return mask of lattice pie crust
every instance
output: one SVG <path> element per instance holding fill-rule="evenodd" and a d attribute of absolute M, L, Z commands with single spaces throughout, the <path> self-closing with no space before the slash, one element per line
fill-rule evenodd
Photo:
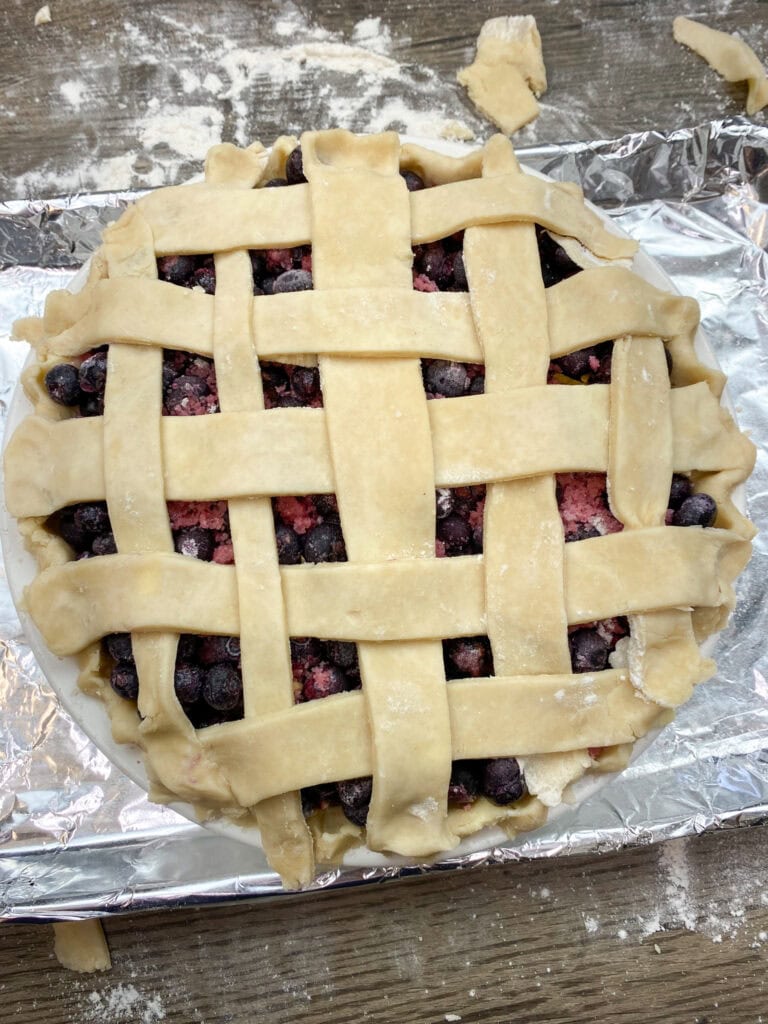
<path fill-rule="evenodd" d="M 332 860 L 353 842 L 418 859 L 452 849 L 463 836 L 493 822 L 511 833 L 538 825 L 566 785 L 594 763 L 588 748 L 622 752 L 714 671 L 697 644 L 724 623 L 733 604 L 732 583 L 749 558 L 751 526 L 732 504 L 731 491 L 751 470 L 755 451 L 718 402 L 724 378 L 700 364 L 692 348 L 699 314 L 695 301 L 656 290 L 627 268 L 637 245 L 609 230 L 573 187 L 522 174 L 509 142 L 500 135 L 466 159 L 445 158 L 385 134 L 363 138 L 331 130 L 301 136 L 306 183 L 286 188 L 255 188 L 280 172 L 296 140 L 282 139 L 270 150 L 219 145 L 208 154 L 205 183 L 160 190 L 141 199 L 107 230 L 83 291 L 49 295 L 44 317 L 17 325 L 38 356 L 23 381 L 35 408 L 13 435 L 6 452 L 6 500 L 41 568 L 26 594 L 27 607 L 52 652 L 81 659 L 81 686 L 106 700 L 116 739 L 142 745 L 157 800 L 176 798 L 259 825 L 267 855 L 288 886 L 310 881 L 316 860 Z M 195 730 L 174 695 L 174 663 L 179 633 L 240 635 L 244 719 Z M 336 493 L 349 561 L 279 566 L 269 497 L 331 493 Z M 363 689 L 295 705 L 288 640 L 296 635 L 357 642 Z M 236 565 L 218 565 L 174 553 L 166 500 L 228 499 Z M 554 473 L 607 472 L 609 502 L 624 531 L 565 545 L 555 497 Z M 217 416 L 161 416 L 162 349 L 186 350 L 214 357 L 221 411 Z M 446 805 L 452 759 L 516 756 L 524 766 L 529 795 L 504 808 L 482 798 L 466 810 Z M 435 488 L 487 484 L 483 555 L 435 558 Z M 105 415 L 78 419 L 50 401 L 41 382 L 47 368 L 109 342 Z M 56 508 L 106 498 L 119 553 L 73 561 L 71 549 L 43 525 Z M 568 625 L 627 615 L 632 630 L 621 665 L 588 675 L 570 671 Z M 314 290 L 254 297 L 248 250 L 312 244 Z M 412 288 L 412 247 L 462 230 L 469 293 L 417 292 Z M 265 409 L 257 357 L 287 363 L 318 361 L 324 408 Z M 364 834 L 334 807 L 305 821 L 298 792 L 303 786 L 373 775 L 372 797 Z M 423 357 L 485 363 L 485 393 L 427 404 L 418 361 Z M 547 387 L 550 358 L 615 338 L 610 385 Z M 534 224 L 579 243 L 593 255 L 588 269 L 546 290 L 542 282 Z M 714 528 L 664 526 L 672 472 L 685 473 L 718 502 Z M 138 706 L 113 694 L 102 675 L 100 637 L 129 630 L 140 681 Z M 481 634 L 490 637 L 496 675 L 446 682 L 440 639 Z M 214 296 L 157 280 L 157 256 L 215 252 Z M 416 170 L 432 187 L 408 193 L 400 169 Z M 671 385 L 663 347 L 673 356 Z"/>

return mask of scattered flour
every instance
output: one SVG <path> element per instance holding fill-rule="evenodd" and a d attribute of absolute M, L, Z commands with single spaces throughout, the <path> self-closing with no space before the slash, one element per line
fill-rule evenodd
<path fill-rule="evenodd" d="M 293 3 L 287 0 L 259 32 L 259 46 L 237 45 L 224 14 L 207 14 L 205 28 L 191 20 L 185 23 L 160 10 L 151 9 L 133 14 L 104 34 L 103 51 L 78 67 L 77 76 L 51 71 L 51 88 L 64 99 L 64 115 L 76 116 L 85 105 L 98 119 L 100 103 L 116 104 L 128 126 L 125 134 L 135 142 L 129 152 L 102 151 L 98 140 L 89 146 L 73 145 L 71 155 L 55 157 L 33 169 L 9 175 L 9 185 L 19 197 L 176 184 L 197 171 L 208 147 L 224 139 L 244 146 L 258 138 L 268 144 L 280 132 L 295 133 L 309 127 L 341 127 L 359 131 L 397 130 L 422 137 L 469 140 L 490 128 L 465 107 L 452 80 L 420 65 L 399 63 L 394 51 L 408 40 L 394 40 L 391 28 L 379 17 L 363 17 L 346 35 L 315 24 Z M 146 88 L 123 93 L 113 52 L 121 52 L 120 66 L 140 68 Z M 283 123 L 281 109 L 305 109 L 301 124 Z M 83 130 L 80 118 L 72 124 L 74 137 Z M 156 97 L 170 95 L 176 101 L 162 104 Z M 269 110 L 263 108 L 265 94 L 272 98 Z M 13 96 L 8 94 L 5 104 L 13 110 Z"/>
<path fill-rule="evenodd" d="M 76 110 L 79 110 L 86 95 L 86 87 L 84 82 L 80 80 L 72 80 L 64 82 L 60 87 L 59 91 L 67 103 Z"/>
<path fill-rule="evenodd" d="M 84 1020 L 91 1024 L 106 1022 L 118 1024 L 123 1021 L 139 1024 L 153 1024 L 166 1018 L 166 1012 L 158 995 L 148 996 L 142 993 L 133 985 L 119 984 L 113 987 L 91 992 L 88 997 Z"/>

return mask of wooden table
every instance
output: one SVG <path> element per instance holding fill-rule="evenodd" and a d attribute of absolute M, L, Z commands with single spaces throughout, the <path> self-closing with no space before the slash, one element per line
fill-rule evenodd
<path fill-rule="evenodd" d="M 764 950 L 768 941 L 768 859 L 765 827 L 682 840 L 600 859 L 574 858 L 443 875 L 364 889 L 251 904 L 110 918 L 105 924 L 115 965 L 109 975 L 77 976 L 60 969 L 53 958 L 50 928 L 14 925 L 0 931 L 0 1020 L 56 1024 L 88 1022 L 397 1022 L 638 1022 L 718 1024 L 768 1021 Z M 2 4 L 0 197 L 65 193 L 76 187 L 116 187 L 183 180 L 195 167 L 195 142 L 251 136 L 270 142 L 282 130 L 322 124 L 333 113 L 345 113 L 345 127 L 370 129 L 388 100 L 390 113 L 406 107 L 405 128 L 412 128 L 411 94 L 440 109 L 422 111 L 422 129 L 455 117 L 484 138 L 489 130 L 454 84 L 455 69 L 467 62 L 483 18 L 502 13 L 535 13 L 543 39 L 550 80 L 543 116 L 522 134 L 523 143 L 615 135 L 647 127 L 670 127 L 743 111 L 744 88 L 727 85 L 670 39 L 671 18 L 694 8 L 687 0 L 634 3 L 606 0 L 473 5 L 455 0 L 394 1 L 378 6 L 358 0 L 307 0 L 300 7 L 238 0 L 202 3 L 51 0 L 52 24 L 34 28 L 35 3 Z M 372 27 L 359 22 L 378 15 L 392 36 L 384 56 L 410 68 L 362 105 L 366 64 L 343 110 L 323 93 L 311 50 L 292 81 L 275 53 L 326 33 L 325 42 L 350 44 Z M 715 5 L 710 24 L 743 33 L 760 54 L 768 52 L 767 4 L 737 1 Z M 266 72 L 237 61 L 238 49 L 263 54 Z M 173 123 L 187 112 L 191 135 L 180 143 Z M 164 123 L 181 152 L 168 149 L 158 134 Z"/>

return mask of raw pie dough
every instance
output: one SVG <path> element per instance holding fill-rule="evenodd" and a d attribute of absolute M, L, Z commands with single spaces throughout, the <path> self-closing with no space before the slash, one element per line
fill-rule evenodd
<path fill-rule="evenodd" d="M 306 184 L 266 189 L 253 187 L 277 175 L 297 140 L 281 138 L 271 150 L 218 145 L 208 154 L 205 183 L 151 192 L 107 230 L 83 292 L 49 295 L 43 317 L 16 325 L 38 355 L 23 381 L 35 408 L 10 439 L 5 458 L 6 499 L 42 569 L 26 593 L 27 606 L 52 652 L 81 659 L 81 686 L 106 700 L 116 738 L 143 746 L 156 800 L 177 799 L 260 826 L 265 852 L 288 886 L 307 884 L 316 868 L 357 843 L 414 859 L 433 856 L 490 823 L 512 833 L 539 825 L 565 786 L 595 762 L 588 749 L 601 748 L 613 769 L 634 742 L 714 670 L 697 644 L 724 623 L 734 602 L 732 582 L 749 557 L 752 527 L 731 502 L 731 491 L 751 470 L 755 450 L 718 403 L 724 378 L 700 364 L 692 346 L 699 319 L 695 301 L 655 289 L 628 269 L 637 244 L 607 228 L 576 188 L 522 174 L 508 139 L 497 135 L 481 150 L 457 160 L 400 142 L 395 133 L 366 137 L 330 130 L 301 136 Z M 175 697 L 173 677 L 178 634 L 184 632 L 241 636 L 244 719 L 195 730 Z M 336 493 L 349 561 L 335 564 L 278 565 L 270 495 Z M 288 642 L 290 635 L 357 641 L 363 689 L 295 705 Z M 228 500 L 236 565 L 217 565 L 174 553 L 165 500 L 170 498 Z M 623 532 L 565 544 L 555 496 L 554 473 L 603 471 Z M 215 360 L 221 413 L 194 417 L 161 416 L 162 348 L 205 353 Z M 483 556 L 435 558 L 435 488 L 487 483 Z M 49 399 L 41 382 L 49 366 L 109 342 L 105 416 L 75 419 Z M 518 756 L 531 794 L 506 808 L 481 798 L 467 810 L 446 805 L 452 759 Z M 106 499 L 119 553 L 72 562 L 72 549 L 44 527 L 46 518 L 65 504 Z M 312 242 L 314 291 L 253 297 L 249 249 Z M 411 276 L 412 244 L 445 237 L 462 228 L 469 293 L 415 293 Z M 256 355 L 285 362 L 318 360 L 324 408 L 265 410 Z M 567 625 L 629 615 L 633 632 L 620 661 L 602 673 L 572 674 Z M 304 821 L 300 788 L 372 774 L 374 790 L 365 834 L 332 807 Z M 420 373 L 420 356 L 485 362 L 485 394 L 427 403 Z M 615 338 L 611 385 L 547 386 L 549 359 Z M 663 526 L 672 472 L 686 473 L 718 502 L 717 526 L 706 529 Z M 441 638 L 480 634 L 491 638 L 496 676 L 445 682 Z M 139 708 L 114 694 L 102 673 L 99 638 L 130 630 L 140 682 Z M 156 258 L 179 252 L 215 253 L 216 291 L 213 297 L 157 280 Z M 544 291 L 534 224 L 577 242 L 586 270 Z M 400 170 L 417 170 L 432 188 L 408 193 Z M 670 383 L 664 345 L 675 367 Z"/>
<path fill-rule="evenodd" d="M 526 15 L 493 18 L 485 22 L 478 37 L 475 62 L 457 73 L 458 81 L 468 89 L 469 95 L 476 107 L 509 136 L 538 116 L 539 108 L 536 98 L 546 91 L 547 84 L 540 39 L 534 16 Z"/>
<path fill-rule="evenodd" d="M 54 923 L 54 953 L 61 966 L 72 971 L 87 973 L 109 970 L 112 966 L 109 950 L 101 923 L 96 918 L 82 921 Z"/>
<path fill-rule="evenodd" d="M 706 60 L 713 69 L 728 81 L 733 82 L 747 81 L 748 93 L 746 107 L 747 114 L 753 115 L 768 104 L 768 79 L 764 68 L 753 50 L 737 36 L 713 29 L 703 24 L 680 16 L 673 21 L 673 33 L 676 41 L 688 47 Z"/>

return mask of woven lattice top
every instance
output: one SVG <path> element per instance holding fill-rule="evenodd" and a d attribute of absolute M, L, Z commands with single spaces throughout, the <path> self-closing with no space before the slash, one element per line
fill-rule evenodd
<path fill-rule="evenodd" d="M 282 169 L 287 147 L 217 147 L 209 154 L 205 184 L 160 190 L 139 201 L 108 230 L 83 292 L 50 296 L 43 319 L 18 326 L 39 357 L 25 382 L 36 407 L 7 446 L 6 495 L 42 567 L 27 593 L 28 608 L 53 652 L 82 657 L 84 682 L 108 700 L 117 737 L 140 741 L 160 792 L 233 813 L 256 815 L 270 860 L 291 884 L 312 877 L 314 836 L 321 859 L 361 836 L 338 812 L 306 824 L 298 791 L 303 787 L 373 776 L 365 840 L 371 848 L 418 858 L 452 848 L 461 836 L 490 822 L 527 828 L 595 758 L 586 751 L 630 744 L 713 670 L 696 642 L 722 624 L 732 604 L 731 583 L 748 557 L 751 528 L 731 503 L 731 489 L 749 473 L 754 451 L 718 403 L 722 379 L 699 364 L 692 345 L 699 317 L 695 302 L 656 290 L 627 268 L 636 245 L 610 231 L 573 188 L 525 175 L 502 136 L 468 159 L 452 160 L 400 144 L 395 134 L 363 138 L 329 131 L 301 137 L 305 185 L 256 188 Z M 195 730 L 174 693 L 174 666 L 180 633 L 240 637 L 243 718 Z M 336 497 L 348 560 L 324 564 L 278 564 L 271 497 L 333 493 Z M 295 704 L 289 645 L 292 636 L 356 642 L 362 689 Z M 166 502 L 228 500 L 234 565 L 196 560 L 175 552 Z M 623 530 L 565 544 L 554 479 L 562 473 L 606 473 L 611 509 Z M 40 382 L 49 366 L 109 344 L 104 414 L 74 418 L 48 399 Z M 529 795 L 503 808 L 484 799 L 467 808 L 448 807 L 452 761 L 515 756 L 524 765 Z M 162 416 L 163 350 L 182 350 L 213 358 L 221 412 L 210 416 Z M 483 554 L 435 558 L 435 490 L 486 484 Z M 79 559 L 44 524 L 58 508 L 98 500 L 106 501 L 118 553 Z M 253 296 L 250 249 L 311 245 L 313 290 Z M 412 247 L 462 231 L 468 292 L 413 291 Z M 572 672 L 568 627 L 627 615 L 630 635 L 613 667 L 590 674 Z M 323 407 L 265 409 L 259 360 L 319 365 Z M 610 383 L 581 387 L 547 386 L 551 359 L 615 338 Z M 485 393 L 428 403 L 419 365 L 426 358 L 485 364 Z M 142 717 L 101 683 L 100 638 L 131 633 Z M 686 474 L 718 503 L 715 528 L 665 526 L 672 473 Z M 578 242 L 583 271 L 544 290 L 534 225 Z M 495 674 L 446 682 L 444 638 L 488 636 Z M 215 253 L 215 295 L 157 280 L 158 256 Z M 401 169 L 417 170 L 431 187 L 409 193 Z"/>

